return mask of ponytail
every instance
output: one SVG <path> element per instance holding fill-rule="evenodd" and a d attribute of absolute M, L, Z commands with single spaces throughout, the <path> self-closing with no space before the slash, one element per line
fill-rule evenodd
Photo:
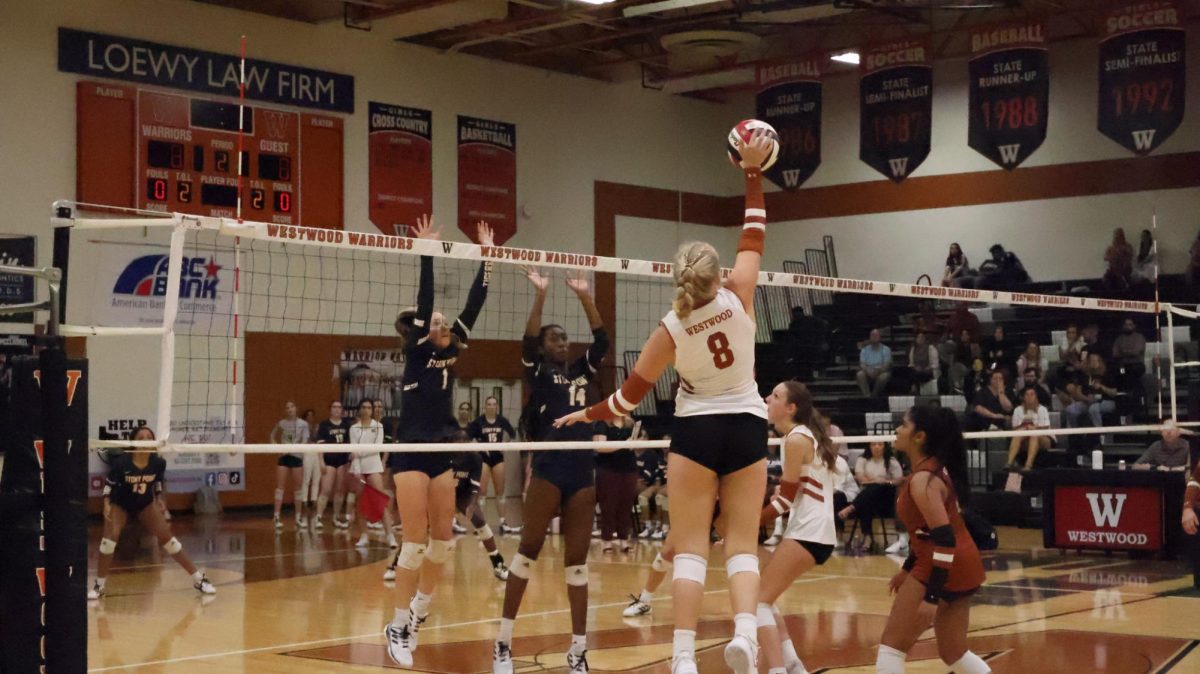
<path fill-rule="evenodd" d="M 787 393 L 787 402 L 796 405 L 796 411 L 793 415 L 792 420 L 807 427 L 812 433 L 816 441 L 817 454 L 830 471 L 836 470 L 837 453 L 829 433 L 827 425 L 824 419 L 814 406 L 811 393 L 803 383 L 792 380 L 783 383 Z"/>
<path fill-rule="evenodd" d="M 965 446 L 962 432 L 956 414 L 947 408 L 936 408 L 926 405 L 917 405 L 910 409 L 909 414 L 915 429 L 926 433 L 925 454 L 936 459 L 949 475 L 960 507 L 966 508 L 970 495 Z"/>
<path fill-rule="evenodd" d="M 710 244 L 703 242 L 689 242 L 680 246 L 674 258 L 673 273 L 676 284 L 675 296 L 672 307 L 678 318 L 686 319 L 697 305 L 710 299 L 714 296 L 720 273 L 719 257 L 716 251 Z"/>

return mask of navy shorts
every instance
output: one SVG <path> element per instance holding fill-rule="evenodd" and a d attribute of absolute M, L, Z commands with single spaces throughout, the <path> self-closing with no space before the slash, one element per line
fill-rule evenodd
<path fill-rule="evenodd" d="M 325 466 L 337 468 L 346 465 L 350 462 L 350 455 L 346 452 L 328 452 L 323 453 L 322 460 Z"/>
<path fill-rule="evenodd" d="M 277 466 L 289 468 L 303 468 L 303 460 L 301 457 L 287 454 L 284 454 L 277 459 Z"/>
<path fill-rule="evenodd" d="M 389 454 L 387 465 L 395 474 L 413 471 L 423 472 L 432 479 L 437 477 L 453 468 L 453 452 L 404 452 L 394 451 Z M 406 440 L 403 442 L 436 444 L 432 441 L 421 440 Z"/>
<path fill-rule="evenodd" d="M 546 481 L 558 488 L 561 500 L 564 503 L 579 491 L 594 486 L 594 462 L 590 451 L 550 451 L 536 452 L 532 465 L 533 476 Z"/>
<path fill-rule="evenodd" d="M 677 417 L 673 420 L 671 446 L 671 452 L 680 454 L 723 477 L 767 458 L 767 420 L 752 414 L 740 413 L 736 414 L 718 414 Z"/>
<path fill-rule="evenodd" d="M 830 557 L 834 550 L 834 546 L 829 544 L 823 544 L 802 540 L 795 541 L 809 552 L 818 566 L 823 565 Z"/>
<path fill-rule="evenodd" d="M 484 463 L 486 463 L 489 467 L 493 467 L 501 463 L 504 463 L 505 459 L 503 453 L 498 451 L 486 451 L 480 453 Z"/>

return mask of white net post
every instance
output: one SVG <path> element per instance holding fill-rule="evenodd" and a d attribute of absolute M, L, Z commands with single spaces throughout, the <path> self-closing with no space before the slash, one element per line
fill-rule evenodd
<path fill-rule="evenodd" d="M 185 224 L 179 223 L 172 229 L 168 256 L 167 291 L 164 296 L 163 329 L 161 340 L 161 357 L 159 379 L 159 392 L 156 435 L 161 442 L 167 442 L 170 437 L 172 396 L 175 366 L 175 321 L 178 313 L 180 280 L 182 273 L 182 259 L 186 233 Z"/>
<path fill-rule="evenodd" d="M 1175 359 L 1174 330 L 1173 311 L 1168 308 L 1167 315 L 1167 356 L 1169 360 L 1170 419 L 1177 422 L 1177 404 L 1176 371 L 1177 366 Z"/>

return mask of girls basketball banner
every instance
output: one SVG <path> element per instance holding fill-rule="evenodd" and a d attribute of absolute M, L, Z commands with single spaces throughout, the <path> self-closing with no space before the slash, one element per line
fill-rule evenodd
<path fill-rule="evenodd" d="M 369 105 L 369 219 L 384 234 L 408 235 L 408 225 L 414 225 L 419 217 L 432 212 L 432 157 L 431 112 L 427 110 L 393 105 L 371 101 Z"/>
<path fill-rule="evenodd" d="M 1176 5 L 1172 2 L 1140 2 L 1108 13 L 1105 23 L 1106 38 L 1100 44 L 1098 104 L 1098 129 L 1106 136 L 1138 155 L 1148 154 L 1164 142 L 1179 126 L 1184 116 L 1185 88 L 1185 32 L 1180 22 Z"/>
<path fill-rule="evenodd" d="M 502 244 L 516 233 L 516 162 L 515 141 L 516 129 L 514 124 L 458 115 L 458 228 L 473 239 L 477 221 L 484 220 L 490 224 L 494 232 L 496 244 Z"/>
<path fill-rule="evenodd" d="M 860 87 L 860 159 L 892 181 L 899 183 L 919 167 L 930 151 L 932 102 L 932 68 L 930 64 L 928 43 L 923 40 L 908 40 L 872 48 L 862 55 Z"/>
<path fill-rule="evenodd" d="M 1043 143 L 1047 129 L 1049 78 L 1045 25 L 1040 21 L 1020 24 L 983 28 L 971 32 L 970 41 L 972 58 L 969 63 L 969 146 L 1005 170 L 1015 169 Z"/>
<path fill-rule="evenodd" d="M 815 172 L 821 161 L 821 116 L 822 94 L 820 59 L 812 58 L 759 66 L 756 71 L 756 81 L 759 89 L 756 99 L 756 118 L 770 124 L 778 132 L 780 139 L 780 153 L 775 165 L 765 173 L 766 177 L 784 190 L 796 190 Z"/>

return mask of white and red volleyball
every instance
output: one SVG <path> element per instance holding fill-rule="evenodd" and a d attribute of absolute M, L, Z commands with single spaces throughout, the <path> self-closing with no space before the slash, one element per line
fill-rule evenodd
<path fill-rule="evenodd" d="M 778 159 L 779 151 L 779 136 L 775 129 L 768 123 L 754 119 L 740 121 L 729 133 L 727 143 L 727 150 L 730 161 L 739 168 L 750 168 L 743 165 L 739 147 L 742 143 L 748 142 L 755 131 L 760 129 L 765 130 L 772 143 L 772 148 L 760 169 L 764 171 L 770 168 Z"/>

